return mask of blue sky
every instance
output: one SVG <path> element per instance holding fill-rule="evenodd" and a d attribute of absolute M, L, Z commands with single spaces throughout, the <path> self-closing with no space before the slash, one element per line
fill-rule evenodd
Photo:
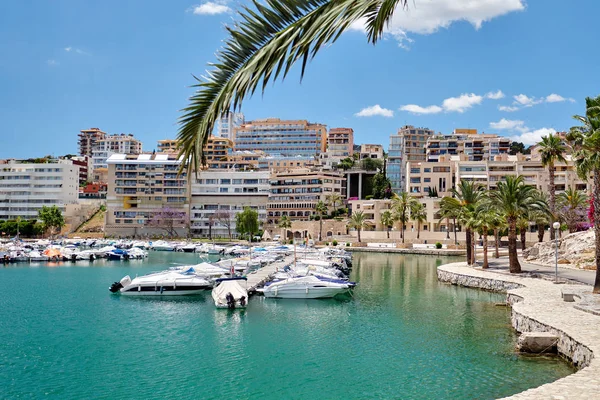
<path fill-rule="evenodd" d="M 312 60 L 302 84 L 296 69 L 285 82 L 268 87 L 266 93 L 245 101 L 242 110 L 248 119 L 271 117 L 306 119 L 333 127 L 353 127 L 356 143 L 389 143 L 389 135 L 405 124 L 424 126 L 446 134 L 456 127 L 467 127 L 514 137 L 531 143 L 542 134 L 573 126 L 572 114 L 584 113 L 584 97 L 600 95 L 600 82 L 595 73 L 600 63 L 596 40 L 600 35 L 600 2 L 589 0 L 571 2 L 552 0 L 411 0 L 410 12 L 398 11 L 386 39 L 374 46 L 368 44 L 359 24 Z M 178 113 L 191 93 L 192 74 L 202 75 L 225 37 L 224 24 L 231 22 L 241 1 L 135 1 L 27 0 L 2 3 L 0 12 L 0 158 L 76 153 L 78 130 L 96 126 L 110 133 L 132 133 L 143 141 L 145 150 L 155 149 L 157 139 L 176 137 Z"/>

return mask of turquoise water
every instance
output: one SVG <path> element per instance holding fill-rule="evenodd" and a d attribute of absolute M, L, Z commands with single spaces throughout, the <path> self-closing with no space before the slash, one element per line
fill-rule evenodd
<path fill-rule="evenodd" d="M 557 379 L 574 371 L 558 359 L 521 358 L 513 353 L 515 336 L 510 327 L 509 310 L 493 305 L 505 297 L 481 291 L 438 284 L 434 267 L 450 260 L 435 257 L 374 254 L 355 255 L 353 279 L 359 282 L 353 297 L 341 300 L 276 300 L 253 296 L 246 311 L 216 310 L 209 296 L 173 299 L 126 298 L 108 293 L 109 284 L 127 274 L 133 276 L 181 263 L 197 262 L 197 254 L 152 253 L 148 261 L 79 263 L 50 266 L 11 266 L 0 269 L 3 294 L 0 298 L 0 398 L 30 398 L 77 399 L 90 398 L 125 398 L 130 399 L 195 398 L 318 398 L 489 399 L 510 395 Z"/>

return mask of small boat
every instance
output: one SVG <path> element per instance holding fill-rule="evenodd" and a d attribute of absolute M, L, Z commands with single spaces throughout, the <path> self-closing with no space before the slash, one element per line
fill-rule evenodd
<path fill-rule="evenodd" d="M 192 253 L 196 251 L 196 245 L 192 243 L 177 247 L 177 251 L 181 252 Z"/>
<path fill-rule="evenodd" d="M 246 286 L 247 280 L 245 277 L 234 277 L 232 278 L 221 278 L 216 280 L 217 285 L 212 291 L 212 295 L 216 308 L 226 308 L 230 309 L 243 308 L 247 307 L 248 294 Z"/>
<path fill-rule="evenodd" d="M 140 296 L 165 296 L 188 295 L 197 295 L 213 287 L 212 283 L 203 277 L 197 276 L 194 269 L 191 267 L 182 271 L 175 271 L 169 270 L 146 275 L 132 279 L 127 275 L 118 282 L 114 282 L 108 289 L 113 293 L 119 293 L 123 295 Z"/>
<path fill-rule="evenodd" d="M 32 262 L 48 261 L 49 257 L 40 253 L 39 251 L 34 251 L 36 250 L 29 252 L 29 260 Z"/>
<path fill-rule="evenodd" d="M 157 241 L 152 244 L 152 249 L 156 251 L 174 251 L 176 246 L 172 244 L 165 241 Z"/>
<path fill-rule="evenodd" d="M 311 299 L 333 298 L 337 295 L 347 292 L 353 287 L 352 283 L 337 280 L 322 280 L 314 276 L 306 276 L 302 277 L 290 278 L 283 280 L 273 282 L 267 286 L 257 290 L 263 293 L 265 297 L 276 298 Z"/>
<path fill-rule="evenodd" d="M 106 253 L 107 258 L 110 260 L 127 260 L 129 259 L 129 255 L 127 251 L 120 249 L 116 249 Z"/>

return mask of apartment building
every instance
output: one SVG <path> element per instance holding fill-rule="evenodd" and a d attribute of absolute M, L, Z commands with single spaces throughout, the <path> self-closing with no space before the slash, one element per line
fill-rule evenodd
<path fill-rule="evenodd" d="M 352 128 L 330 128 L 327 140 L 327 151 L 332 158 L 337 158 L 344 159 L 342 158 L 352 157 L 353 153 L 354 139 L 353 141 L 354 132 Z"/>
<path fill-rule="evenodd" d="M 376 144 L 361 144 L 360 149 L 360 155 L 359 159 L 367 159 L 365 158 L 378 159 L 383 160 L 384 150 L 382 145 Z"/>
<path fill-rule="evenodd" d="M 496 189 L 500 181 L 505 180 L 506 176 L 522 175 L 526 183 L 533 185 L 542 192 L 549 193 L 549 175 L 547 167 L 543 166 L 541 160 L 520 154 L 514 156 L 506 154 L 498 155 L 489 160 L 479 161 L 469 161 L 467 154 L 456 156 L 442 155 L 438 162 L 409 162 L 407 168 L 408 173 L 406 190 L 412 195 L 418 197 L 429 196 L 429 190 L 435 188 L 439 197 L 451 195 L 451 190 L 463 180 L 476 182 L 489 190 Z M 570 187 L 580 190 L 591 190 L 591 184 L 580 179 L 570 155 L 566 155 L 566 163 L 557 162 L 555 166 L 555 185 L 558 192 L 563 191 Z"/>
<path fill-rule="evenodd" d="M 302 156 L 307 157 L 318 157 L 320 153 L 326 151 L 327 139 L 327 130 L 325 125 L 313 123 L 303 120 L 281 120 L 277 118 L 270 118 L 246 122 L 233 130 L 234 149 L 245 151 L 262 151 L 269 155 L 278 155 L 286 157 Z"/>
<path fill-rule="evenodd" d="M 217 122 L 217 134 L 216 136 L 227 139 L 233 139 L 233 130 L 241 126 L 245 121 L 244 114 L 237 112 L 233 112 L 229 111 L 225 112 Z"/>
<path fill-rule="evenodd" d="M 162 140 L 158 140 L 157 143 L 157 152 L 162 153 L 178 153 L 179 151 L 179 140 L 175 139 L 164 139 Z"/>
<path fill-rule="evenodd" d="M 509 138 L 493 134 L 478 133 L 476 129 L 455 129 L 451 135 L 435 135 L 428 138 L 425 146 L 426 152 L 426 160 L 432 162 L 437 161 L 440 156 L 447 155 L 451 156 L 465 154 L 467 161 L 477 161 L 488 160 L 498 155 L 509 153 L 511 142 Z"/>
<path fill-rule="evenodd" d="M 403 191 L 406 186 L 406 163 L 412 161 L 423 162 L 427 160 L 425 148 L 428 139 L 436 133 L 428 128 L 416 128 L 411 125 L 406 125 L 399 129 L 397 133 L 390 136 L 390 143 L 388 149 L 388 154 L 387 175 L 390 180 L 392 186 L 392 190 L 396 193 Z"/>
<path fill-rule="evenodd" d="M 346 198 L 345 185 L 345 178 L 342 172 L 334 171 L 325 171 L 317 169 L 295 169 L 272 173 L 270 177 L 270 190 L 267 207 L 267 224 L 276 226 L 282 216 L 287 216 L 292 220 L 309 220 L 311 216 L 315 214 L 315 207 L 318 201 L 325 202 L 328 195 L 332 193 L 337 193 Z"/>
<path fill-rule="evenodd" d="M 97 140 L 92 149 L 92 165 L 94 170 L 98 168 L 107 168 L 107 159 L 114 154 L 142 154 L 142 142 L 138 140 L 131 134 L 117 134 L 115 135 L 106 135 L 103 139 Z"/>
<path fill-rule="evenodd" d="M 107 135 L 107 133 L 102 131 L 98 128 L 91 128 L 79 131 L 78 138 L 79 156 L 85 157 L 92 158 L 92 152 L 95 144 L 100 140 L 104 139 Z"/>
<path fill-rule="evenodd" d="M 149 223 L 155 215 L 168 209 L 184 214 L 183 218 L 173 219 L 169 221 L 165 220 L 164 224 L 173 224 L 179 236 L 186 236 L 189 222 L 189 187 L 187 173 L 178 174 L 180 161 L 174 153 L 155 153 L 153 154 L 112 154 L 107 161 L 108 167 L 108 182 L 106 224 L 105 233 L 110 236 L 125 236 L 166 235 L 166 231 Z"/>
<path fill-rule="evenodd" d="M 64 213 L 67 205 L 78 203 L 79 179 L 79 166 L 74 164 L 69 160 L 58 159 L 43 163 L 31 163 L 26 161 L 12 160 L 5 160 L 0 162 L 0 220 L 15 219 L 19 217 L 23 219 L 37 219 L 38 211 L 44 206 L 57 206 Z"/>
<path fill-rule="evenodd" d="M 258 159 L 258 168 L 262 170 L 268 170 L 272 172 L 277 172 L 302 168 L 314 168 L 317 164 L 314 157 L 308 156 L 285 157 L 276 155 L 272 155 L 270 156 L 264 156 Z"/>
<path fill-rule="evenodd" d="M 358 211 L 362 211 L 365 217 L 367 227 L 363 230 L 372 230 L 383 231 L 387 229 L 387 227 L 382 225 L 381 218 L 382 213 L 386 211 L 392 211 L 392 201 L 388 199 L 358 200 L 348 200 L 348 206 L 352 214 Z"/>
<path fill-rule="evenodd" d="M 237 237 L 235 218 L 237 214 L 243 211 L 246 206 L 258 211 L 259 225 L 265 224 L 267 219 L 267 202 L 269 194 L 269 179 L 270 175 L 268 171 L 224 171 L 206 170 L 199 173 L 198 177 L 191 182 L 191 197 L 190 226 L 193 236 L 210 237 Z"/>

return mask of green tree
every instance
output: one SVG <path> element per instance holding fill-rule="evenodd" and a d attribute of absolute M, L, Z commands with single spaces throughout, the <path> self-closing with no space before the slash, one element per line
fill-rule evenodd
<path fill-rule="evenodd" d="M 586 112 L 584 116 L 577 115 L 573 117 L 582 125 L 571 128 L 568 137 L 574 150 L 573 154 L 579 177 L 584 180 L 587 180 L 590 173 L 593 173 L 593 195 L 594 217 L 596 273 L 593 293 L 600 293 L 600 185 L 600 96 L 594 98 L 586 97 Z"/>
<path fill-rule="evenodd" d="M 342 159 L 338 165 L 337 163 L 337 166 L 345 171 L 352 168 L 353 167 L 355 162 L 353 158 L 347 157 L 349 158 Z"/>
<path fill-rule="evenodd" d="M 380 220 L 381 224 L 386 228 L 387 233 L 387 237 L 389 240 L 390 236 L 390 230 L 395 222 L 394 216 L 392 212 L 390 210 L 386 210 L 381 213 Z"/>
<path fill-rule="evenodd" d="M 57 206 L 48 207 L 44 205 L 38 212 L 38 218 L 42 223 L 45 231 L 49 231 L 51 236 L 53 236 L 55 230 L 59 230 L 65 225 L 65 221 L 61 211 Z"/>
<path fill-rule="evenodd" d="M 394 211 L 394 216 L 395 220 L 399 221 L 401 226 L 401 233 L 402 243 L 406 242 L 404 232 L 407 221 L 408 222 L 410 215 L 410 211 L 414 205 L 417 200 L 406 192 L 402 192 L 392 199 L 392 208 Z"/>
<path fill-rule="evenodd" d="M 551 215 L 550 232 L 550 239 L 554 241 L 555 235 L 554 228 L 552 222 L 557 221 L 556 204 L 555 169 L 555 162 L 566 162 L 563 155 L 566 149 L 558 135 L 554 134 L 550 135 L 544 136 L 539 144 L 539 151 L 541 158 L 542 164 L 548 168 L 549 176 L 549 207 Z"/>
<path fill-rule="evenodd" d="M 280 218 L 278 226 L 282 229 L 284 229 L 284 237 L 286 241 L 287 239 L 287 230 L 291 228 L 292 224 L 288 216 L 286 215 L 285 215 Z"/>
<path fill-rule="evenodd" d="M 517 255 L 517 224 L 519 219 L 530 211 L 537 210 L 548 210 L 547 204 L 534 195 L 536 190 L 533 186 L 525 184 L 522 176 L 507 176 L 505 181 L 499 182 L 497 190 L 490 192 L 490 197 L 493 204 L 500 213 L 504 215 L 508 225 L 509 259 L 509 268 L 511 273 L 521 273 L 521 267 Z"/>
<path fill-rule="evenodd" d="M 353 212 L 349 220 L 348 225 L 349 228 L 352 228 L 357 230 L 358 242 L 360 243 L 361 242 L 361 238 L 360 234 L 362 230 L 366 227 L 367 227 L 366 218 L 366 217 L 362 211 L 355 211 L 357 212 Z"/>
<path fill-rule="evenodd" d="M 378 172 L 373 179 L 373 199 L 387 199 L 392 196 L 391 183 L 390 181 L 383 172 Z"/>
<path fill-rule="evenodd" d="M 236 214 L 236 231 L 242 235 L 249 235 L 249 240 L 251 243 L 254 233 L 259 231 L 258 212 L 250 207 L 245 207 L 243 212 Z"/>
<path fill-rule="evenodd" d="M 423 204 L 415 201 L 412 205 L 410 212 L 411 216 L 411 219 L 417 222 L 417 239 L 420 239 L 420 231 L 422 223 L 427 220 L 427 211 Z"/>
<path fill-rule="evenodd" d="M 383 161 L 379 159 L 368 158 L 364 158 L 361 162 L 361 168 L 367 171 L 378 171 L 376 170 L 382 171 L 383 167 Z"/>
<path fill-rule="evenodd" d="M 341 195 L 340 194 L 336 192 L 332 192 L 326 196 L 326 205 L 331 207 L 335 210 L 337 210 L 338 206 L 339 205 L 343 204 L 343 200 Z"/>
<path fill-rule="evenodd" d="M 561 193 L 557 196 L 558 214 L 560 220 L 567 224 L 570 233 L 576 232 L 578 223 L 584 221 L 586 216 L 588 201 L 588 197 L 586 193 L 582 191 L 578 191 L 570 186 L 567 190 Z"/>
<path fill-rule="evenodd" d="M 315 210 L 317 214 L 320 218 L 319 219 L 319 236 L 318 240 L 322 242 L 322 235 L 323 217 L 327 214 L 328 210 L 327 206 L 323 201 L 319 200 L 316 204 L 315 206 Z"/>
<path fill-rule="evenodd" d="M 482 268 L 489 268 L 488 253 L 488 235 L 491 228 L 493 230 L 499 218 L 499 214 L 489 200 L 484 198 L 480 200 L 476 206 L 475 213 L 476 214 L 477 226 L 483 239 L 483 261 Z M 496 241 L 496 254 L 498 251 Z"/>
<path fill-rule="evenodd" d="M 439 215 L 440 219 L 446 218 L 446 223 L 447 227 L 446 232 L 446 239 L 450 239 L 450 219 L 454 220 L 452 224 L 454 233 L 455 240 L 455 244 L 458 244 L 457 237 L 457 232 L 456 221 L 460 215 L 460 204 L 455 198 L 445 196 L 440 201 L 440 206 Z"/>

